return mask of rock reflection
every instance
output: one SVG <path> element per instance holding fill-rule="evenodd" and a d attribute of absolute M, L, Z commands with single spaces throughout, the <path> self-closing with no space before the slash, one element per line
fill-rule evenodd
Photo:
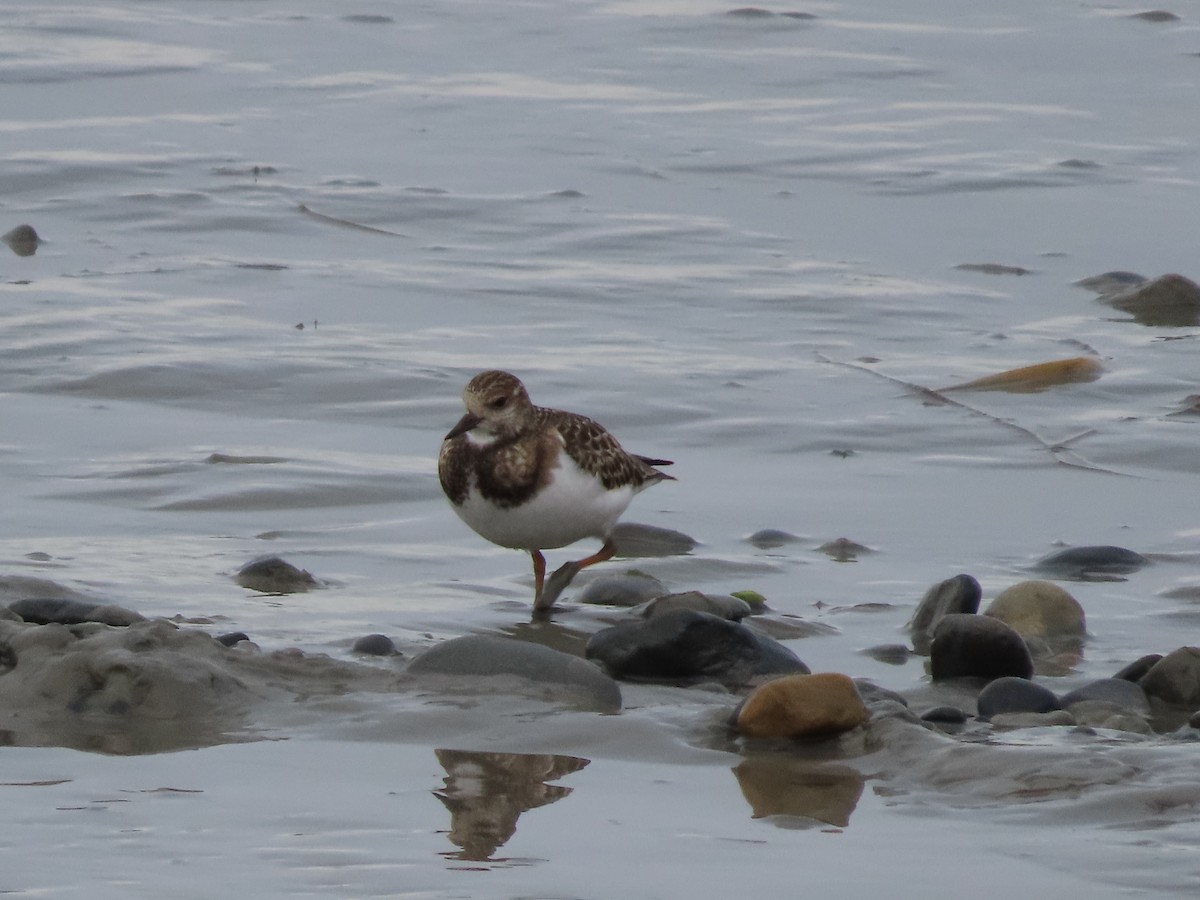
<path fill-rule="evenodd" d="M 733 769 L 743 794 L 752 809 L 753 819 L 777 815 L 808 818 L 839 827 L 846 827 L 863 791 L 865 780 L 863 775 L 851 767 L 780 756 L 759 756 L 745 759 Z"/>
<path fill-rule="evenodd" d="M 571 788 L 546 783 L 583 769 L 591 760 L 570 756 L 438 749 L 434 751 L 446 773 L 444 789 L 433 792 L 451 813 L 451 823 L 448 837 L 461 851 L 447 854 L 450 858 L 473 861 L 489 861 L 497 849 L 509 840 L 516 831 L 517 821 L 523 812 L 552 803 L 568 795 Z"/>

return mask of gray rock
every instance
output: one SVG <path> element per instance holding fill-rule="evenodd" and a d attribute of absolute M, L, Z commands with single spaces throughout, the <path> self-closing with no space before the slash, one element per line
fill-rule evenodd
<path fill-rule="evenodd" d="M 357 639 L 352 646 L 352 652 L 366 655 L 383 656 L 392 656 L 398 653 L 395 643 L 386 635 L 376 633 L 366 635 Z"/>
<path fill-rule="evenodd" d="M 1147 715 L 1150 711 L 1150 703 L 1144 690 L 1137 684 L 1121 678 L 1108 678 L 1091 682 L 1064 695 L 1060 698 L 1063 708 L 1070 710 L 1074 704 L 1086 701 L 1103 701 L 1116 705 L 1120 711 Z"/>
<path fill-rule="evenodd" d="M 964 677 L 981 678 L 989 681 L 1006 676 L 1029 678 L 1033 675 L 1033 664 L 1028 648 L 1020 635 L 1003 622 L 986 616 L 962 614 L 949 614 L 943 617 L 935 629 L 931 646 L 931 674 L 934 680 Z"/>
<path fill-rule="evenodd" d="M 922 655 L 929 655 L 933 633 L 938 623 L 945 615 L 954 613 L 971 614 L 978 612 L 981 596 L 981 588 L 977 580 L 969 574 L 960 574 L 935 584 L 928 589 L 906 627 L 911 632 L 915 651 Z"/>
<path fill-rule="evenodd" d="M 1179 648 L 1161 659 L 1137 682 L 1147 694 L 1174 706 L 1193 707 L 1200 706 L 1200 648 L 1188 646 Z"/>
<path fill-rule="evenodd" d="M 242 567 L 235 576 L 236 583 L 245 588 L 268 594 L 281 594 L 305 592 L 322 586 L 308 571 L 300 569 L 277 556 L 264 556 L 251 561 Z"/>
<path fill-rule="evenodd" d="M 979 718 L 990 719 L 997 715 L 1013 713 L 1046 713 L 1061 709 L 1062 705 L 1053 691 L 1028 679 L 1008 676 L 996 679 L 988 683 L 980 693 L 977 703 Z"/>
<path fill-rule="evenodd" d="M 1008 713 L 998 714 L 992 718 L 991 723 L 995 728 L 1011 729 L 1037 727 L 1071 727 L 1077 724 L 1071 714 L 1062 709 L 1044 713 Z"/>
<path fill-rule="evenodd" d="M 1138 323 L 1154 327 L 1190 327 L 1200 324 L 1200 285 L 1180 274 L 1167 274 L 1120 294 L 1102 295 L 1100 299 L 1118 309 L 1131 314 Z"/>
<path fill-rule="evenodd" d="M 802 540 L 798 536 L 782 530 L 769 528 L 760 530 L 745 538 L 747 542 L 759 549 L 767 550 L 780 548 L 788 544 L 797 543 Z"/>
<path fill-rule="evenodd" d="M 215 637 L 214 639 L 223 646 L 230 647 L 242 642 L 246 642 L 250 640 L 248 635 L 245 632 L 239 631 L 238 632 L 226 633 Z"/>
<path fill-rule="evenodd" d="M 1036 571 L 1056 578 L 1068 580 L 1097 580 L 1130 574 L 1149 564 L 1149 560 L 1137 552 L 1117 546 L 1098 545 L 1067 548 L 1051 553 L 1036 562 L 1033 567 Z"/>
<path fill-rule="evenodd" d="M 622 607 L 633 607 L 667 593 L 667 588 L 659 579 L 645 573 L 633 571 L 623 573 L 599 575 L 589 582 L 576 597 L 578 602 L 589 604 Z"/>
<path fill-rule="evenodd" d="M 697 591 L 661 595 L 636 611 L 646 619 L 677 609 L 689 609 L 712 614 L 731 621 L 739 621 L 752 613 L 752 609 L 748 603 L 731 595 L 708 594 Z"/>
<path fill-rule="evenodd" d="M 688 610 L 673 610 L 643 621 L 624 623 L 598 632 L 589 640 L 586 650 L 588 658 L 598 660 L 614 678 L 678 682 L 700 680 L 715 680 L 728 685 L 742 685 L 759 675 L 809 673 L 808 667 L 783 645 L 742 625 L 710 614 Z"/>
<path fill-rule="evenodd" d="M 468 635 L 438 644 L 414 659 L 407 669 L 409 674 L 419 676 L 436 675 L 466 677 L 477 680 L 510 676 L 522 680 L 525 694 L 531 689 L 544 693 L 552 702 L 575 698 L 583 700 L 588 707 L 606 711 L 619 711 L 622 702 L 620 688 L 613 679 L 585 660 L 538 644 L 490 635 Z"/>
<path fill-rule="evenodd" d="M 621 522 L 614 528 L 611 536 L 617 548 L 617 555 L 623 557 L 659 557 L 689 554 L 697 545 L 697 541 L 684 533 L 665 528 L 641 524 Z"/>
<path fill-rule="evenodd" d="M 1162 654 L 1147 654 L 1124 667 L 1112 676 L 1114 678 L 1134 682 L 1138 682 L 1157 662 L 1163 658 Z"/>
<path fill-rule="evenodd" d="M 16 255 L 26 257 L 34 255 L 38 246 L 42 241 L 34 228 L 26 223 L 15 227 L 1 236 L 0 240 L 7 244 Z"/>
<path fill-rule="evenodd" d="M 9 603 L 8 609 L 23 621 L 41 625 L 53 623 L 68 625 L 74 625 L 91 622 L 115 626 L 126 626 L 146 620 L 141 614 L 112 604 L 103 604 L 64 598 L 27 598 Z"/>
<path fill-rule="evenodd" d="M 964 724 L 968 718 L 967 712 L 957 707 L 944 705 L 932 708 L 921 714 L 920 719 L 924 721 L 939 724 L 948 724 L 957 725 Z"/>

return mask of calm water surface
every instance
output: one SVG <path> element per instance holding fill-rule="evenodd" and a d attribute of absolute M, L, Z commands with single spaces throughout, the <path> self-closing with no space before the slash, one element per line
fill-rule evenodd
<path fill-rule="evenodd" d="M 1087 610 L 1091 640 L 1062 688 L 1110 673 L 1135 657 L 1197 642 L 1200 611 L 1163 591 L 1200 583 L 1196 416 L 1174 415 L 1197 390 L 1196 329 L 1140 326 L 1072 282 L 1108 270 L 1197 275 L 1194 237 L 1200 224 L 1200 11 L 1179 3 L 1179 21 L 1145 22 L 1140 8 L 1098 3 L 820 3 L 737 15 L 713 2 L 173 2 L 107 4 L 0 3 L 0 231 L 29 222 L 45 240 L 32 257 L 0 250 L 1 586 L 9 597 L 35 577 L 156 615 L 207 618 L 215 632 L 246 630 L 259 644 L 346 656 L 354 637 L 379 630 L 408 646 L 521 623 L 531 590 L 526 557 L 486 545 L 445 508 L 433 460 L 471 373 L 496 366 L 520 373 L 537 402 L 586 411 L 636 451 L 675 459 L 678 480 L 639 497 L 628 518 L 689 533 L 701 543 L 691 556 L 636 561 L 677 589 L 760 590 L 777 611 L 833 625 L 832 635 L 790 642 L 808 664 L 912 691 L 925 680 L 919 661 L 890 667 L 859 651 L 904 639 L 901 628 L 928 584 L 965 570 L 991 595 L 1028 575 L 1023 567 L 1062 543 L 1125 545 L 1158 560 L 1126 581 L 1068 585 Z M 1092 896 L 1195 895 L 1200 788 L 1192 745 L 1019 734 L 992 748 L 898 743 L 831 771 L 792 773 L 804 799 L 756 819 L 753 797 L 785 791 L 703 736 L 722 700 L 632 688 L 619 718 L 504 706 L 467 715 L 403 697 L 297 713 L 287 740 L 127 759 L 36 747 L 3 751 L 0 891 L 43 896 L 253 896 L 690 897 L 761 884 L 767 896 L 821 888 L 844 895 L 948 896 L 968 873 L 981 897 L 1085 890 Z M 957 394 L 970 408 L 930 405 L 906 384 L 938 388 L 1021 365 L 1083 354 L 1103 362 L 1101 379 L 1033 394 Z M 332 583 L 328 591 L 271 599 L 237 588 L 230 575 L 260 553 L 277 553 Z M 496 789 L 503 822 L 471 831 L 471 796 Z M 842 535 L 878 551 L 841 565 L 815 549 Z M 766 526 L 793 531 L 801 542 L 762 552 L 743 539 Z M 510 835 L 483 854 L 458 853 L 466 832 Z M 534 758 L 436 757 L 433 749 L 532 754 Z M 1028 270 L 1000 276 L 956 267 L 982 262 Z"/>

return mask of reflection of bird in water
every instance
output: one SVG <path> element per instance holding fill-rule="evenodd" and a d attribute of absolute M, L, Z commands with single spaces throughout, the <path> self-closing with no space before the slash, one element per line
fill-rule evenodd
<path fill-rule="evenodd" d="M 580 569 L 610 559 L 616 551 L 611 532 L 635 494 L 660 481 L 675 479 L 654 468 L 671 462 L 629 454 L 610 433 L 592 419 L 574 413 L 534 406 L 521 380 L 503 371 L 487 371 L 474 376 L 464 390 L 465 414 L 444 438 L 439 457 L 439 479 L 456 513 L 481 536 L 501 546 L 527 550 L 532 556 L 535 579 L 534 610 L 547 610 Z M 600 550 L 586 558 L 564 564 L 546 580 L 544 549 L 563 547 L 590 536 L 604 541 Z"/>
<path fill-rule="evenodd" d="M 436 756 L 446 772 L 444 789 L 433 792 L 452 814 L 448 838 L 462 851 L 451 855 L 455 858 L 474 861 L 486 861 L 515 833 L 518 819 L 523 812 L 555 802 L 571 793 L 571 788 L 544 783 L 580 770 L 589 764 L 589 760 L 570 756 L 469 751 L 436 749 Z"/>

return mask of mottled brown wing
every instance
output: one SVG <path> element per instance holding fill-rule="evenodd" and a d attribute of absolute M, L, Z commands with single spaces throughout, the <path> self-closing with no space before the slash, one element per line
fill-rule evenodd
<path fill-rule="evenodd" d="M 470 469 L 472 464 L 471 449 L 465 437 L 460 436 L 443 442 L 439 453 L 438 466 L 439 479 L 444 492 L 452 504 L 459 507 L 466 501 L 470 483 Z"/>
<path fill-rule="evenodd" d="M 598 477 L 607 490 L 624 485 L 639 487 L 649 482 L 674 479 L 654 468 L 644 458 L 628 453 L 611 434 L 595 421 L 584 416 L 554 409 L 536 408 L 539 420 L 553 426 L 562 435 L 566 451 L 580 468 Z M 660 465 L 669 464 L 665 461 L 655 461 Z"/>

